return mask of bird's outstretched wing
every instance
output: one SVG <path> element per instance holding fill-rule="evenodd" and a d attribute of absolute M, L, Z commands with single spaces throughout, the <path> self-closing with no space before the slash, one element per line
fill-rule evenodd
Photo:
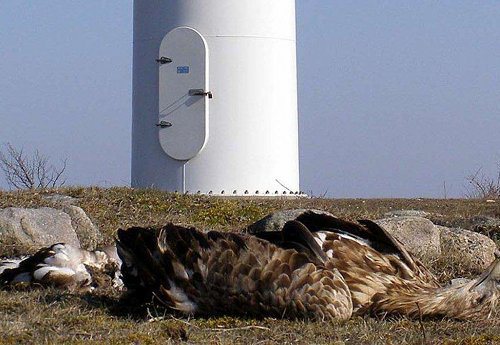
<path fill-rule="evenodd" d="M 304 224 L 312 233 L 318 232 L 338 234 L 342 238 L 348 239 L 351 238 L 371 249 L 381 255 L 389 256 L 393 255 L 398 257 L 402 263 L 406 265 L 411 272 L 422 279 L 437 285 L 437 281 L 433 274 L 416 258 L 404 247 L 404 245 L 382 227 L 370 220 L 360 220 L 356 223 L 340 219 L 327 214 L 321 214 L 310 211 L 304 213 L 296 219 Z"/>
<path fill-rule="evenodd" d="M 112 248 L 108 248 L 104 251 L 97 251 L 93 252 L 62 243 L 58 243 L 38 250 L 35 254 L 18 260 L 5 260 L 0 263 L 0 286 L 17 285 L 17 284 L 51 286 L 64 289 L 87 291 L 92 289 L 96 280 L 101 280 L 101 275 L 113 274 L 119 272 L 119 266 L 118 257 L 113 252 Z M 119 279 L 116 276 L 110 284 L 120 285 Z"/>
<path fill-rule="evenodd" d="M 392 254 L 399 255 L 404 262 L 412 268 L 416 267 L 415 261 L 402 244 L 384 229 L 374 222 L 370 220 L 358 220 L 358 223 L 352 222 L 331 216 L 327 214 L 320 214 L 312 211 L 308 211 L 300 215 L 297 220 L 304 224 L 311 232 L 325 231 L 337 233 L 341 235 L 349 235 L 364 242 L 366 244 L 383 254 Z"/>
<path fill-rule="evenodd" d="M 86 271 L 84 267 L 80 267 L 79 262 L 73 262 L 75 258 L 71 255 L 76 249 L 63 243 L 58 243 L 46 248 L 42 248 L 33 255 L 21 261 L 15 266 L 5 269 L 0 275 L 0 285 L 25 284 L 34 284 L 49 285 L 57 287 L 63 287 L 78 288 L 88 286 L 91 280 L 90 276 Z"/>
<path fill-rule="evenodd" d="M 298 216 L 294 222 L 301 224 L 312 236 L 328 259 L 332 266 L 339 270 L 349 287 L 352 296 L 354 313 L 362 314 L 369 310 L 373 303 L 375 295 L 384 295 L 396 289 L 405 289 L 438 288 L 439 284 L 433 274 L 417 259 L 412 256 L 401 243 L 384 229 L 372 221 L 362 220 L 357 223 L 344 220 L 326 214 L 307 211 Z M 292 245 L 283 231 L 257 233 L 256 235 L 284 248 Z M 308 248 L 303 249 L 312 255 L 315 251 Z"/>

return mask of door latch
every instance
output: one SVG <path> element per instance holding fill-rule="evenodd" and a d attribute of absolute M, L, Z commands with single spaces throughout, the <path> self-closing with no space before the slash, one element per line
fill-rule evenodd
<path fill-rule="evenodd" d="M 189 95 L 192 96 L 208 96 L 209 99 L 212 99 L 213 97 L 213 95 L 211 91 L 206 91 L 203 89 L 190 89 L 189 91 Z"/>
<path fill-rule="evenodd" d="M 156 125 L 157 127 L 164 128 L 171 127 L 172 125 L 173 124 L 167 121 L 161 121 L 157 124 Z"/>

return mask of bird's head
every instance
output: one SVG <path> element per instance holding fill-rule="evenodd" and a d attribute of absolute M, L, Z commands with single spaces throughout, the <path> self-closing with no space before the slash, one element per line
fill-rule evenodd
<path fill-rule="evenodd" d="M 497 256 L 493 263 L 488 267 L 484 273 L 475 280 L 470 288 L 470 291 L 476 293 L 479 297 L 478 303 L 492 304 L 494 309 L 500 296 L 500 257 Z"/>

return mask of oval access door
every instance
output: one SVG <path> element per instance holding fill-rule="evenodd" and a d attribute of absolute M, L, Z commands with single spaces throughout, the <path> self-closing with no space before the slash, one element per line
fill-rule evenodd
<path fill-rule="evenodd" d="M 168 155 L 177 160 L 188 160 L 194 157 L 203 149 L 208 137 L 208 99 L 212 96 L 208 89 L 208 55 L 206 42 L 200 33 L 190 27 L 179 27 L 170 31 L 162 40 L 159 52 L 159 105 L 159 138 L 161 146 Z"/>

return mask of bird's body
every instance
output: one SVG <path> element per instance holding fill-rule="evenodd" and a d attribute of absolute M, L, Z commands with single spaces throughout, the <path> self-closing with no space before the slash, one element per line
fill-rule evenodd
<path fill-rule="evenodd" d="M 187 314 L 200 314 L 205 315 L 228 314 L 320 319 L 348 319 L 351 315 L 352 307 L 349 289 L 336 269 L 295 250 L 280 248 L 268 242 L 249 235 L 214 232 L 204 233 L 192 228 L 185 228 L 170 224 L 160 230 L 136 228 L 118 231 L 118 252 L 123 260 L 122 272 L 125 286 L 141 296 L 155 296 L 166 306 Z"/>

